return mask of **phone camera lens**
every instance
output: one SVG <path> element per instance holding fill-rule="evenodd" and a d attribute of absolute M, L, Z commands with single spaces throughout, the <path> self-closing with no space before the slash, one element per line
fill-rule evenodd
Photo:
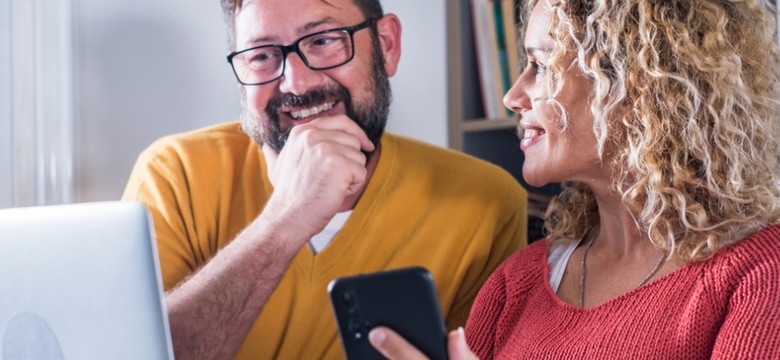
<path fill-rule="evenodd" d="M 348 326 L 348 331 L 356 342 L 360 342 L 365 341 L 368 332 L 368 328 L 364 326 L 361 320 L 355 317 L 351 317 L 349 321 Z"/>
<path fill-rule="evenodd" d="M 344 305 L 348 312 L 348 313 L 353 314 L 357 311 L 357 302 L 355 296 L 355 294 L 350 291 L 344 291 L 341 295 L 342 301 Z"/>

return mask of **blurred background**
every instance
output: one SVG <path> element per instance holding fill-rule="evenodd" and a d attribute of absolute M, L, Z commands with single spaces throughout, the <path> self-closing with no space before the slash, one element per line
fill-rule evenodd
<path fill-rule="evenodd" d="M 237 119 L 240 112 L 239 89 L 225 57 L 228 49 L 219 0 L 0 0 L 0 208 L 7 207 L 119 199 L 138 153 L 158 137 Z M 402 54 L 398 75 L 391 79 L 394 97 L 388 130 L 442 146 L 447 146 L 447 75 L 445 0 L 383 0 L 384 11 L 398 14 L 403 25 Z"/>

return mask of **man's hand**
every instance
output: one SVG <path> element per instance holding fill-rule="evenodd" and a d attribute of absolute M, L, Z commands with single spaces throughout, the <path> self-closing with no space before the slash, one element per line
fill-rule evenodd
<path fill-rule="evenodd" d="M 305 232 L 308 236 L 300 237 L 306 240 L 321 231 L 338 211 L 342 210 L 346 200 L 362 191 L 367 180 L 366 157 L 361 151 L 375 151 L 374 146 L 360 127 L 353 121 L 344 115 L 336 115 L 322 118 L 294 127 L 282 151 L 278 154 L 268 146 L 261 147 L 268 165 L 268 176 L 274 187 L 274 191 L 263 212 L 287 225 Z"/>
<path fill-rule="evenodd" d="M 167 294 L 166 300 L 174 348 L 177 358 L 198 359 L 233 359 L 265 304 L 284 275 L 295 256 L 310 238 L 323 229 L 348 198 L 359 195 L 367 180 L 366 159 L 361 150 L 374 151 L 374 147 L 360 127 L 347 117 L 342 115 L 322 118 L 294 127 L 286 144 L 280 154 L 263 146 L 270 179 L 274 186 L 274 191 L 261 214 L 230 243 L 222 249 L 197 272 Z"/>
<path fill-rule="evenodd" d="M 369 333 L 369 341 L 374 348 L 384 356 L 391 360 L 428 360 L 426 356 L 398 334 L 392 330 L 386 327 L 378 327 L 373 329 Z M 463 328 L 459 328 L 448 333 L 447 344 L 448 356 L 450 360 L 479 360 L 476 356 L 469 348 L 466 342 Z"/>

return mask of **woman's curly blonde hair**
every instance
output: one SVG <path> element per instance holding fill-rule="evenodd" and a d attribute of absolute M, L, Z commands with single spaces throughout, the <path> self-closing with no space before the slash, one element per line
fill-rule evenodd
<path fill-rule="evenodd" d="M 686 261 L 705 260 L 721 248 L 762 227 L 779 222 L 780 134 L 779 99 L 780 59 L 775 41 L 775 8 L 764 0 L 531 0 L 525 10 L 526 16 L 538 1 L 547 1 L 552 15 L 549 33 L 555 44 L 548 67 L 554 75 L 569 66 L 578 66 L 592 81 L 594 92 L 592 112 L 600 157 L 608 147 L 614 176 L 613 186 L 656 247 Z M 551 201 L 546 216 L 546 229 L 551 240 L 579 238 L 599 222 L 598 208 L 593 193 L 581 183 L 565 183 L 561 194 Z M 564 84 L 560 77 L 551 76 L 546 80 L 552 103 Z M 562 120 L 564 132 L 569 121 L 565 115 Z"/>

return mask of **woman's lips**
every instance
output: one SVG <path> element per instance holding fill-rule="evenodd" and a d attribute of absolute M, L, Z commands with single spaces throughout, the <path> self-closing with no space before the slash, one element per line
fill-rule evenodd
<path fill-rule="evenodd" d="M 539 141 L 545 134 L 544 129 L 536 127 L 528 126 L 522 126 L 522 137 L 520 143 L 520 148 L 524 151 Z"/>

